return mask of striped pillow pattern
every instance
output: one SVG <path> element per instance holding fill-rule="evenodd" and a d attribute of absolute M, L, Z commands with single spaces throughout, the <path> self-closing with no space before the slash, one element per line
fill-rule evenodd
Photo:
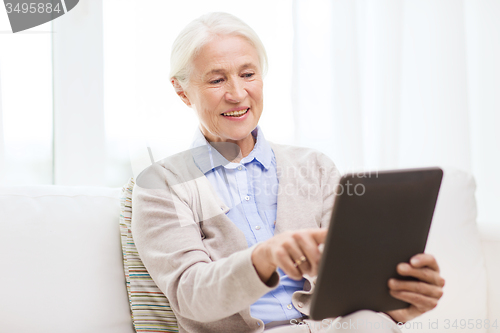
<path fill-rule="evenodd" d="M 121 210 L 120 221 L 120 226 L 124 268 L 133 324 L 137 333 L 172 332 L 179 332 L 176 318 L 171 308 L 168 300 L 154 282 L 142 262 L 139 256 L 132 237 L 131 228 L 132 202 L 132 193 L 135 183 L 132 177 L 122 189 L 122 195 L 120 199 Z"/>

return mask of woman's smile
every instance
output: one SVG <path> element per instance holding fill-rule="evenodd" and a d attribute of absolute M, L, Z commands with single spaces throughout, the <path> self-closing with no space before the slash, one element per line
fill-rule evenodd
<path fill-rule="evenodd" d="M 225 117 L 241 119 L 246 118 L 245 116 L 249 111 L 250 108 L 236 108 L 236 110 L 231 110 L 226 112 L 222 114 Z"/>

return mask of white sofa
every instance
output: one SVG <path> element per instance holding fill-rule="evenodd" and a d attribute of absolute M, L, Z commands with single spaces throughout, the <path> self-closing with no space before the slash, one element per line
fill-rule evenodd
<path fill-rule="evenodd" d="M 119 223 L 121 189 L 91 187 L 34 186 L 0 188 L 0 230 L 2 237 L 0 244 L 0 332 L 25 333 L 134 333 L 129 308 L 122 263 Z M 476 224 L 475 185 L 472 177 L 464 172 L 446 169 L 426 252 L 435 254 L 446 280 L 445 293 L 437 308 L 407 325 L 407 332 L 494 332 L 498 330 L 484 328 L 486 318 L 493 324 L 495 320 L 500 321 L 500 227 L 482 226 L 478 229 Z M 472 321 L 473 328 L 460 329 L 463 322 L 470 327 Z"/>

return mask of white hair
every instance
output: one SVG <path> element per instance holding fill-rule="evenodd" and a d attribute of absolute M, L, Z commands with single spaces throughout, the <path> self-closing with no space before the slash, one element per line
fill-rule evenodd
<path fill-rule="evenodd" d="M 170 73 L 170 79 L 176 78 L 181 86 L 186 87 L 192 70 L 192 62 L 199 52 L 202 47 L 217 37 L 224 36 L 236 36 L 244 38 L 255 47 L 259 57 L 260 69 L 263 76 L 267 71 L 267 57 L 265 49 L 260 39 L 253 29 L 241 20 L 233 15 L 222 12 L 212 12 L 204 15 L 194 20 L 185 27 L 177 37 L 173 44 L 170 62 L 171 66 Z"/>

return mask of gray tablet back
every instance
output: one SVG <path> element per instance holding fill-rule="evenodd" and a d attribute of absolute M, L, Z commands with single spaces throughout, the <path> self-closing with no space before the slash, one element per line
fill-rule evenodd
<path fill-rule="evenodd" d="M 396 273 L 396 265 L 401 262 L 408 262 L 413 255 L 424 251 L 443 173 L 439 168 L 389 171 L 367 174 L 360 176 L 354 174 L 342 176 L 338 186 L 331 222 L 320 265 L 316 285 L 311 304 L 311 318 L 317 320 L 345 315 L 359 310 L 366 309 L 383 312 L 409 306 L 404 302 L 393 298 L 388 291 L 387 281 L 392 277 L 403 278 Z"/>

